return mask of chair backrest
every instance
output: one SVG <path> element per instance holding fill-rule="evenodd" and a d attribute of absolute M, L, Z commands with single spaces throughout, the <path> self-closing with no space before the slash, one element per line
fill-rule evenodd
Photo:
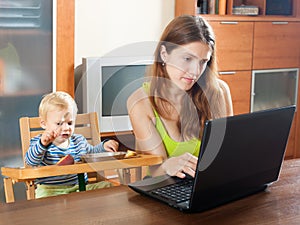
<path fill-rule="evenodd" d="M 90 112 L 92 113 L 77 114 L 75 125 L 75 129 L 74 133 L 83 135 L 87 140 L 90 144 L 95 145 L 99 144 L 101 140 L 100 135 L 98 123 L 98 117 L 96 112 Z M 19 123 L 21 139 L 22 151 L 23 161 L 30 144 L 30 139 L 40 134 L 44 131 L 40 125 L 40 117 L 22 117 L 19 119 Z"/>

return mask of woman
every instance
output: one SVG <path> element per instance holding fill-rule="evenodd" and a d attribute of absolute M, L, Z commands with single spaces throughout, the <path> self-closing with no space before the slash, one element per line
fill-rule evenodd
<path fill-rule="evenodd" d="M 211 27 L 204 19 L 198 16 L 181 16 L 174 19 L 165 29 L 162 35 L 155 52 L 155 61 L 149 73 L 150 81 L 145 83 L 128 98 L 127 105 L 129 114 L 136 140 L 136 149 L 146 153 L 162 155 L 164 159 L 164 163 L 162 165 L 150 168 L 151 175 L 156 176 L 166 173 L 172 176 L 184 178 L 187 174 L 194 177 L 197 163 L 203 126 L 206 120 L 228 116 L 233 114 L 231 97 L 229 89 L 226 83 L 218 78 L 216 63 L 215 38 Z"/>

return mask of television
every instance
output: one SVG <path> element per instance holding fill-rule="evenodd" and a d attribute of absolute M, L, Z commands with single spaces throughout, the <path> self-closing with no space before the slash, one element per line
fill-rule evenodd
<path fill-rule="evenodd" d="M 82 75 L 80 80 L 81 84 L 76 88 L 75 99 L 79 107 L 79 112 L 97 112 L 99 119 L 99 128 L 102 133 L 110 132 L 131 131 L 132 129 L 127 109 L 127 99 L 135 90 L 141 87 L 146 78 L 145 73 L 147 69 L 153 62 L 153 56 L 112 56 L 108 57 L 88 57 L 82 59 Z"/>

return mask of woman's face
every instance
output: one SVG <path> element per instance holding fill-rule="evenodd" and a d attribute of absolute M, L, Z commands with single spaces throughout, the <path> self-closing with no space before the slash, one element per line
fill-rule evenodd
<path fill-rule="evenodd" d="M 212 52 L 208 45 L 204 44 L 201 42 L 193 42 L 188 44 L 180 46 L 172 51 L 168 54 L 166 50 L 165 46 L 162 46 L 161 51 L 161 57 L 164 62 L 171 81 L 175 84 L 181 89 L 186 91 L 192 88 L 194 84 L 200 77 L 204 71 L 207 65 L 207 62 L 210 60 Z"/>

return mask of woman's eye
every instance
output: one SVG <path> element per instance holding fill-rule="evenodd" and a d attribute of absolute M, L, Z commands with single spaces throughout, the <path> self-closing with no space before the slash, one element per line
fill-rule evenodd
<path fill-rule="evenodd" d="M 201 60 L 200 63 L 200 65 L 205 65 L 207 62 L 207 60 Z"/>

